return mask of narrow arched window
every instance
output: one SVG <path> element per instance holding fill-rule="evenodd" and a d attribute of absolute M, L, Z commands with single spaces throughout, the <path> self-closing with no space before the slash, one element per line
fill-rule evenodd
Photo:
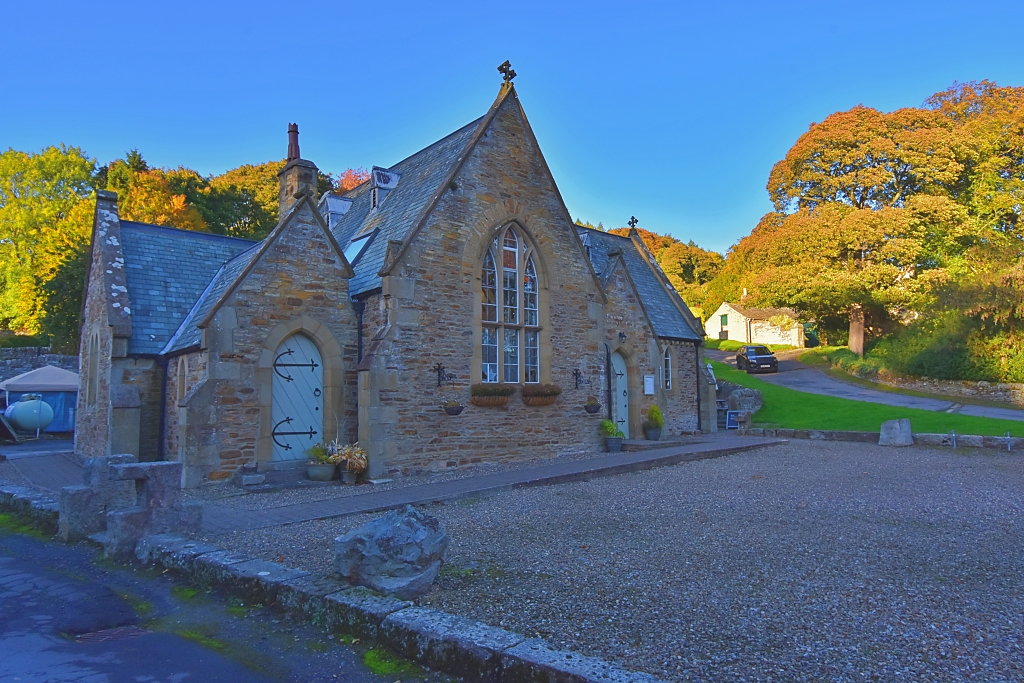
<path fill-rule="evenodd" d="M 180 357 L 178 365 L 177 378 L 177 400 L 179 404 L 183 401 L 188 391 L 187 382 L 187 362 L 185 357 Z"/>
<path fill-rule="evenodd" d="M 509 226 L 499 233 L 484 256 L 481 270 L 482 320 L 481 343 L 481 381 L 497 383 L 540 383 L 540 333 L 539 280 L 530 242 L 515 227 Z M 500 292 L 501 314 L 498 313 L 498 274 L 496 265 L 501 262 Z"/>
<path fill-rule="evenodd" d="M 672 390 L 672 366 L 671 351 L 669 347 L 667 347 L 664 352 L 663 369 L 663 388 L 666 390 Z"/>
<path fill-rule="evenodd" d="M 99 337 L 98 333 L 94 333 L 90 339 L 88 353 L 88 357 L 87 400 L 87 406 L 93 406 L 97 402 L 99 371 Z"/>

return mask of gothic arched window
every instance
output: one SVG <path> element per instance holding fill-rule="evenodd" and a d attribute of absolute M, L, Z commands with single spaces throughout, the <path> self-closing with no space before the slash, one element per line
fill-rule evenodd
<path fill-rule="evenodd" d="M 532 250 L 527 239 L 512 225 L 499 232 L 484 256 L 481 274 L 481 353 L 481 381 L 491 383 L 540 383 L 540 346 L 539 281 Z M 501 278 L 497 276 L 500 262 Z"/>
<path fill-rule="evenodd" d="M 177 375 L 177 399 L 178 403 L 184 400 L 188 390 L 187 384 L 188 370 L 186 358 L 183 356 L 179 359 Z"/>
<path fill-rule="evenodd" d="M 671 351 L 670 347 L 666 347 L 664 354 L 663 365 L 663 388 L 666 390 L 672 390 L 672 364 Z"/>

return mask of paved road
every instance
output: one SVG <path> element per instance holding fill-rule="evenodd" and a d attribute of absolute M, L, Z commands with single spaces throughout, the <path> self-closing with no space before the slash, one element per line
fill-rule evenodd
<path fill-rule="evenodd" d="M 197 682 L 238 683 L 342 681 L 391 683 L 397 676 L 377 676 L 362 663 L 362 653 L 302 621 L 294 620 L 284 613 L 260 606 L 245 608 L 223 595 L 177 590 L 168 577 L 114 567 L 99 560 L 94 549 L 80 545 L 69 546 L 0 530 L 0 681 L 7 683 L 52 683 L 76 681 L 82 683 L 178 683 Z M 444 680 L 433 673 L 418 677 L 403 675 L 401 680 Z"/>
<path fill-rule="evenodd" d="M 761 374 L 757 377 L 773 384 L 808 393 L 832 396 L 860 401 L 934 411 L 953 412 L 965 415 L 1024 421 L 1024 410 L 955 403 L 949 400 L 920 397 L 871 389 L 850 383 L 843 382 L 815 368 L 784 357 L 779 360 L 779 372 Z M 705 352 L 708 357 L 735 366 L 735 353 L 709 349 Z"/>

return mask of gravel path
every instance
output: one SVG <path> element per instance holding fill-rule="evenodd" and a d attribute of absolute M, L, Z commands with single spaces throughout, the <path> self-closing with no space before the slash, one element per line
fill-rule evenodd
<path fill-rule="evenodd" d="M 435 589 L 420 602 L 619 662 L 673 680 L 736 681 L 1020 681 L 1024 676 L 1021 628 L 1024 621 L 1024 519 L 1021 515 L 1024 463 L 1020 456 L 917 448 L 897 450 L 862 444 L 793 441 L 789 445 L 605 479 L 527 490 L 431 508 L 453 538 L 448 563 Z M 210 538 L 220 545 L 319 572 L 329 570 L 332 537 L 364 521 L 366 517 L 308 523 Z"/>

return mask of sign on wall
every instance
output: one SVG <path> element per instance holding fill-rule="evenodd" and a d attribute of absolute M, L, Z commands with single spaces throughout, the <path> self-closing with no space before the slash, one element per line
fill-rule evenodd
<path fill-rule="evenodd" d="M 655 395 L 655 377 L 652 375 L 644 375 L 644 395 Z"/>

